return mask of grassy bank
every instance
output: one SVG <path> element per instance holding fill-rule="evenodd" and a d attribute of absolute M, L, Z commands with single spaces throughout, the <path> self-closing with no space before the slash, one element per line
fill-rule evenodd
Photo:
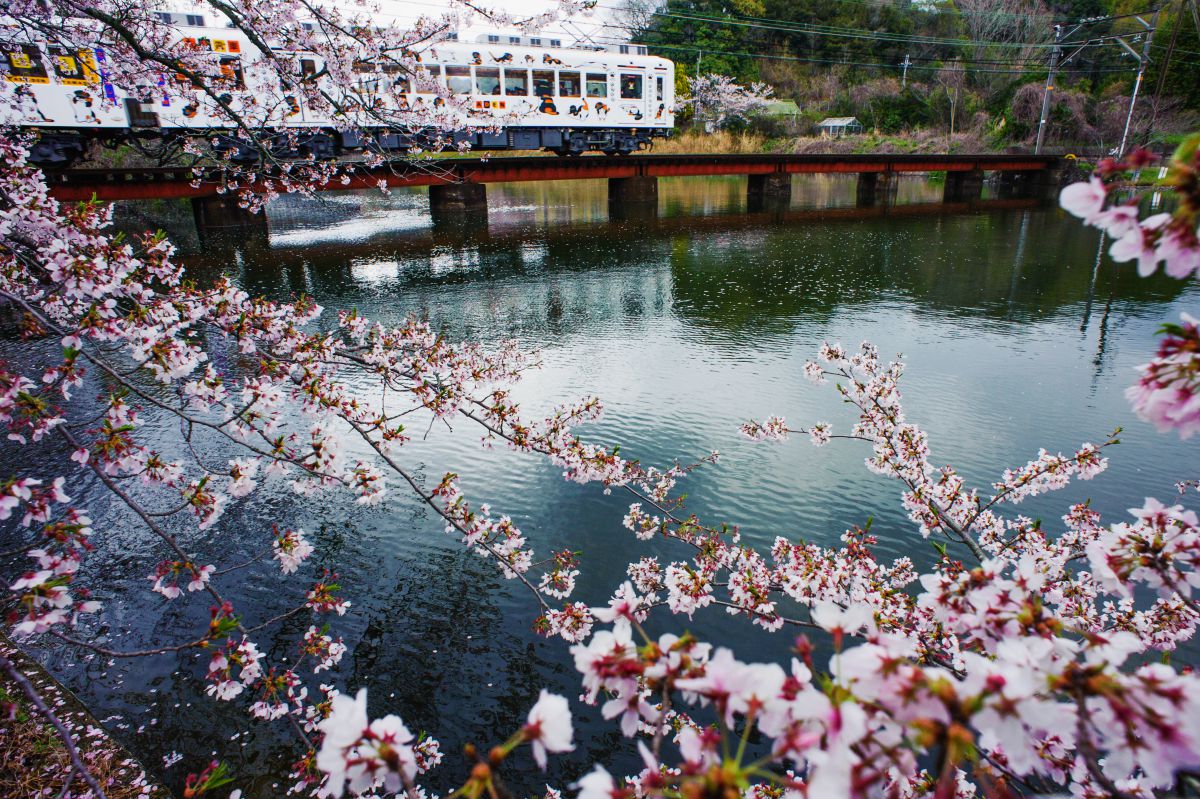
<path fill-rule="evenodd" d="M 0 726 L 0 797 L 87 796 L 90 788 L 72 770 L 69 754 L 52 724 L 27 698 L 20 685 L 0 669 L 0 709 L 3 713 L 3 722 Z M 82 760 L 110 799 L 135 799 L 139 797 L 166 799 L 171 795 L 148 777 L 145 770 L 130 753 L 108 735 L 85 707 L 34 660 L 19 650 L 0 632 L 0 651 L 35 688 L 47 705 L 74 737 Z"/>

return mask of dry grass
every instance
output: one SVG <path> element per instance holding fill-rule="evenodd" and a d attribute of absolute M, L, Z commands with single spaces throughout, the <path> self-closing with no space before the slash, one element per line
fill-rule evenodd
<path fill-rule="evenodd" d="M 27 797 L 58 796 L 83 797 L 92 795 L 84 781 L 72 773 L 68 754 L 52 725 L 26 698 L 20 687 L 4 673 L 0 672 L 0 776 L 0 797 Z M 106 733 L 75 697 L 64 689 L 38 664 L 15 647 L 7 638 L 0 634 L 0 649 L 34 686 L 54 713 L 73 734 L 82 759 L 110 799 L 165 798 L 169 793 L 149 779 L 141 765 Z M 68 790 L 63 783 L 70 777 L 74 778 Z"/>
<path fill-rule="evenodd" d="M 767 139 L 760 134 L 719 131 L 712 133 L 705 133 L 697 131 L 683 131 L 665 140 L 656 140 L 652 150 L 645 151 L 656 155 L 671 154 L 749 154 L 762 153 L 766 150 Z"/>
<path fill-rule="evenodd" d="M 804 154 L 817 153 L 850 154 L 855 153 L 986 153 L 994 149 L 984 138 L 973 132 L 956 133 L 952 140 L 948 140 L 945 132 L 925 129 L 890 135 L 878 135 L 868 134 L 838 138 L 803 137 L 789 140 L 785 143 L 785 151 Z"/>

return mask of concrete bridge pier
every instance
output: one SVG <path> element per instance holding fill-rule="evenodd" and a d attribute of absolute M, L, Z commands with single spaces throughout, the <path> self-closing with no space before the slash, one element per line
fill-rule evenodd
<path fill-rule="evenodd" d="M 749 174 L 747 190 L 747 208 L 751 211 L 757 211 L 782 209 L 790 205 L 792 182 L 790 173 Z"/>
<path fill-rule="evenodd" d="M 434 228 L 441 230 L 464 231 L 487 226 L 487 206 L 486 187 L 483 183 L 462 182 L 431 185 L 429 189 L 430 213 Z"/>
<path fill-rule="evenodd" d="M 999 197 L 1006 199 L 1024 197 L 1029 195 L 1031 188 L 1029 184 L 1032 172 L 1005 171 L 998 174 L 997 185 L 997 190 Z"/>
<path fill-rule="evenodd" d="M 645 175 L 637 175 L 632 178 L 608 178 L 608 209 L 613 209 L 625 205 L 634 205 L 657 209 L 659 205 L 659 178 L 649 178 Z"/>
<path fill-rule="evenodd" d="M 1064 183 L 1067 174 L 1060 168 L 1039 170 L 1028 173 L 1023 173 L 1028 175 L 1028 193 L 1030 197 L 1046 202 L 1052 202 L 1057 200 Z"/>
<path fill-rule="evenodd" d="M 196 229 L 201 242 L 207 244 L 218 238 L 224 237 L 234 240 L 250 242 L 255 241 L 267 242 L 268 236 L 268 221 L 265 209 L 256 213 L 240 206 L 236 197 L 225 195 L 192 198 L 191 202 Z"/>
<path fill-rule="evenodd" d="M 980 170 L 968 170 L 964 171 L 947 171 L 943 199 L 944 202 L 968 202 L 980 199 L 984 180 L 984 173 Z"/>
<path fill-rule="evenodd" d="M 429 201 L 431 211 L 459 211 L 483 209 L 487 209 L 486 187 L 483 183 L 461 182 L 430 185 L 429 190 Z"/>
<path fill-rule="evenodd" d="M 858 175 L 857 192 L 857 207 L 872 207 L 878 205 L 889 205 L 894 202 L 897 190 L 896 174 L 892 172 L 863 172 Z"/>

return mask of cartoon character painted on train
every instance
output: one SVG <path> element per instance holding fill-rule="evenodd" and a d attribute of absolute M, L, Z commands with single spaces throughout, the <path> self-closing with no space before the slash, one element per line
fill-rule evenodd
<path fill-rule="evenodd" d="M 587 100 L 583 99 L 580 105 L 573 105 L 569 106 L 569 113 L 574 116 L 579 117 L 583 117 L 587 116 L 590 109 Z"/>
<path fill-rule="evenodd" d="M 83 90 L 77 90 L 72 93 L 71 101 L 75 120 L 78 123 L 92 123 L 99 124 L 100 121 L 94 110 L 94 100 L 90 92 Z"/>
<path fill-rule="evenodd" d="M 499 64 L 508 64 L 513 62 L 513 54 L 506 52 L 499 56 L 494 54 L 490 54 L 494 63 Z"/>
<path fill-rule="evenodd" d="M 547 115 L 559 115 L 557 109 L 553 101 L 553 85 L 551 81 L 541 80 L 535 80 L 534 93 L 539 100 L 538 112 Z M 535 76 L 539 73 L 535 72 Z"/>
<path fill-rule="evenodd" d="M 15 86 L 15 102 L 17 110 L 22 116 L 27 118 L 35 114 L 44 122 L 53 122 L 54 120 L 46 116 L 39 106 L 36 94 L 29 85 L 18 82 Z"/>

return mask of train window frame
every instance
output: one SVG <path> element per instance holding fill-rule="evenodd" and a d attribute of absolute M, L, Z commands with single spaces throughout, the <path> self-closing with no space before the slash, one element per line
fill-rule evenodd
<path fill-rule="evenodd" d="M 532 70 L 532 79 L 531 84 L 532 96 L 540 97 L 547 96 L 553 96 L 556 86 L 556 76 L 554 70 Z M 546 91 L 542 92 L 538 92 L 539 80 L 545 85 Z"/>
<path fill-rule="evenodd" d="M 645 92 L 644 87 L 644 75 L 632 73 L 620 73 L 619 78 L 619 95 L 621 100 L 640 100 L 644 99 Z M 633 82 L 627 87 L 627 81 Z M 637 87 L 635 91 L 633 87 Z"/>
<path fill-rule="evenodd" d="M 444 84 L 449 92 L 456 95 L 469 95 L 475 93 L 474 81 L 471 67 L 467 65 L 448 64 L 443 66 Z"/>
<path fill-rule="evenodd" d="M 501 96 L 503 87 L 503 81 L 500 68 L 496 67 L 475 67 L 475 79 L 476 93 L 481 95 L 494 96 Z M 484 80 L 494 80 L 495 82 L 491 88 L 485 90 Z"/>
<path fill-rule="evenodd" d="M 578 70 L 559 70 L 557 84 L 558 92 L 557 96 L 567 98 L 578 98 L 582 96 L 582 73 Z M 573 92 L 571 87 L 572 78 L 569 76 L 573 76 Z"/>
<path fill-rule="evenodd" d="M 46 53 L 57 80 L 63 85 L 85 85 L 98 82 L 98 75 L 95 68 L 95 64 L 91 51 L 84 49 L 75 49 L 59 46 L 47 46 Z M 70 59 L 75 63 L 76 69 L 74 73 L 68 73 L 61 69 L 62 59 Z"/>
<path fill-rule="evenodd" d="M 585 86 L 585 93 L 588 98 L 599 98 L 603 99 L 608 97 L 608 77 L 607 73 L 586 73 L 584 82 Z"/>
<path fill-rule="evenodd" d="M 502 80 L 505 96 L 511 96 L 526 97 L 531 96 L 530 92 L 532 83 L 530 77 L 529 70 L 523 68 L 519 69 L 507 67 L 503 69 L 503 76 Z M 510 83 L 510 77 L 515 80 L 519 78 L 519 86 Z"/>
<path fill-rule="evenodd" d="M 442 80 L 441 64 L 418 64 L 414 76 L 414 83 L 415 93 L 434 93 L 440 87 L 444 87 Z M 425 84 L 424 88 L 421 84 Z"/>
<path fill-rule="evenodd" d="M 2 42 L 0 46 L 0 51 L 4 56 L 4 60 L 7 66 L 3 71 L 10 81 L 34 83 L 49 83 L 48 73 L 45 56 L 36 44 L 22 44 L 14 42 Z M 19 53 L 29 61 L 29 67 L 17 66 L 14 62 L 12 56 Z"/>

